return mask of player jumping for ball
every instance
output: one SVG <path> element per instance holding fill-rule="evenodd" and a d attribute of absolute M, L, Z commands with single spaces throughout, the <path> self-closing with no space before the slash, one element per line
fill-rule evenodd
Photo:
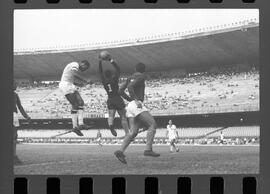
<path fill-rule="evenodd" d="M 73 62 L 68 64 L 63 71 L 60 83 L 59 82 L 59 87 L 60 89 L 72 106 L 71 115 L 73 128 L 73 132 L 74 132 L 79 136 L 83 136 L 83 134 L 80 130 L 89 128 L 88 126 L 84 124 L 83 117 L 84 102 L 82 98 L 77 89 L 77 86 L 83 86 L 83 84 L 88 84 L 88 82 L 83 78 L 82 77 L 82 72 L 83 72 L 90 68 L 90 63 L 86 60 L 84 60 L 80 62 Z"/>
<path fill-rule="evenodd" d="M 145 91 L 145 81 L 146 77 L 145 72 L 145 64 L 140 63 L 136 65 L 135 70 L 136 72 L 126 81 L 131 81 L 127 85 L 128 90 L 132 101 L 128 103 L 127 108 L 126 106 L 128 120 L 130 125 L 130 133 L 126 135 L 121 146 L 120 150 L 115 151 L 115 155 L 121 162 L 125 164 L 127 163 L 125 157 L 124 153 L 126 149 L 129 145 L 134 139 L 137 135 L 139 131 L 139 128 L 143 125 L 148 127 L 147 132 L 147 137 L 146 148 L 143 155 L 148 156 L 157 157 L 161 154 L 155 153 L 152 149 L 152 144 L 153 144 L 156 131 L 156 123 L 153 117 L 148 110 L 143 104 Z"/>
<path fill-rule="evenodd" d="M 170 148 L 170 152 L 173 152 L 173 148 L 176 152 L 179 152 L 179 148 L 177 148 L 175 144 L 176 142 L 176 138 L 179 138 L 178 131 L 177 133 L 176 127 L 172 122 L 172 120 L 169 120 L 169 124 L 167 125 L 166 138 L 168 137 L 169 138 Z"/>
<path fill-rule="evenodd" d="M 16 153 L 16 148 L 17 140 L 18 134 L 17 136 L 17 131 L 20 125 L 19 123 L 18 114 L 18 108 L 23 117 L 29 121 L 31 120 L 31 119 L 25 111 L 21 103 L 19 96 L 16 92 L 17 85 L 14 81 L 13 91 L 14 89 L 14 99 L 13 116 L 13 121 L 14 137 L 13 141 L 14 145 L 13 144 L 14 158 L 14 163 L 15 165 L 20 164 L 22 163 L 18 157 Z"/>
<path fill-rule="evenodd" d="M 117 136 L 117 133 L 114 128 L 114 120 L 116 111 L 117 111 L 121 119 L 121 123 L 123 128 L 124 128 L 126 134 L 128 134 L 129 130 L 128 122 L 126 116 L 125 104 L 119 92 L 119 85 L 120 69 L 116 62 L 112 59 L 108 52 L 105 56 L 106 57 L 98 57 L 100 58 L 99 63 L 99 71 L 102 83 L 107 93 L 108 97 L 107 104 L 109 116 L 108 121 L 109 128 L 112 134 L 112 135 Z M 113 73 L 109 70 L 104 71 L 103 73 L 102 60 L 110 61 L 110 62 L 113 66 L 115 70 L 115 73 Z"/>

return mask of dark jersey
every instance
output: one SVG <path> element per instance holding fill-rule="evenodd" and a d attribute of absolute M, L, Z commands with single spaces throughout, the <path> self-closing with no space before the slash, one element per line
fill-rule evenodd
<path fill-rule="evenodd" d="M 130 77 L 130 83 L 128 85 L 128 89 L 131 99 L 136 100 L 140 100 L 142 102 L 144 101 L 145 87 L 145 81 L 146 77 L 145 74 L 137 72 Z"/>
<path fill-rule="evenodd" d="M 103 74 L 102 61 L 100 61 L 99 64 L 99 72 L 101 77 L 102 83 L 107 93 L 109 98 L 117 96 L 121 96 L 119 94 L 119 85 L 120 69 L 118 65 L 113 61 L 114 62 L 111 62 L 114 67 L 116 71 L 114 75 L 113 75 L 111 79 L 106 79 Z"/>
<path fill-rule="evenodd" d="M 115 76 L 115 77 L 112 78 L 112 79 L 105 82 L 103 82 L 103 85 L 107 93 L 109 98 L 112 97 L 119 96 L 119 78 Z"/>

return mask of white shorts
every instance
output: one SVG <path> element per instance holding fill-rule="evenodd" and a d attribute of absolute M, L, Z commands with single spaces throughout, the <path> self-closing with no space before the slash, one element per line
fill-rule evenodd
<path fill-rule="evenodd" d="M 62 93 L 65 95 L 73 93 L 76 91 L 77 91 L 77 87 L 72 83 L 66 81 L 62 81 L 59 83 L 59 87 Z"/>
<path fill-rule="evenodd" d="M 143 105 L 142 104 L 142 108 L 138 108 L 134 100 L 130 102 L 129 102 L 126 108 L 126 116 L 129 117 L 135 117 L 143 112 L 148 111 L 150 111 Z"/>
<path fill-rule="evenodd" d="M 18 113 L 14 112 L 13 115 L 13 126 L 17 127 L 21 126 L 19 124 L 19 118 Z"/>

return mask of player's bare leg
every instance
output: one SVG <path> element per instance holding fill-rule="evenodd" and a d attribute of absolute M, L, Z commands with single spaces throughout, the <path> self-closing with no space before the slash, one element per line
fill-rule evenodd
<path fill-rule="evenodd" d="M 78 120 L 79 130 L 85 130 L 89 129 L 89 126 L 85 125 L 84 122 L 83 112 L 84 108 L 84 102 L 81 96 L 78 91 L 75 91 L 74 93 L 76 98 L 78 113 Z"/>
<path fill-rule="evenodd" d="M 108 111 L 109 115 L 108 122 L 109 128 L 113 136 L 117 136 L 117 133 L 114 128 L 114 121 L 116 110 L 112 109 L 109 109 Z"/>
<path fill-rule="evenodd" d="M 72 106 L 71 114 L 73 129 L 71 130 L 79 136 L 83 136 L 83 135 L 79 129 L 78 124 L 78 111 L 79 107 L 78 109 L 79 103 L 78 104 L 77 99 L 75 93 L 73 93 L 65 95 L 67 99 L 70 103 Z"/>
<path fill-rule="evenodd" d="M 125 137 L 121 146 L 120 150 L 118 150 L 114 153 L 117 158 L 123 163 L 125 164 L 128 162 L 126 162 L 124 153 L 127 148 L 129 145 L 134 139 L 137 135 L 139 130 L 139 125 L 135 120 L 135 118 L 131 117 L 133 118 L 127 118 L 129 119 L 130 131 Z"/>
<path fill-rule="evenodd" d="M 147 111 L 145 111 L 138 115 L 138 119 L 149 126 L 147 132 L 147 137 L 146 148 L 144 152 L 144 155 L 147 156 L 157 157 L 161 155 L 160 154 L 153 152 L 152 148 L 152 144 L 153 144 L 156 131 L 156 123 L 152 115 Z"/>
<path fill-rule="evenodd" d="M 119 110 L 117 111 L 120 116 L 121 120 L 121 123 L 123 128 L 125 132 L 125 134 L 126 136 L 129 132 L 129 127 L 128 120 L 126 116 L 126 110 L 125 108 L 121 110 Z"/>

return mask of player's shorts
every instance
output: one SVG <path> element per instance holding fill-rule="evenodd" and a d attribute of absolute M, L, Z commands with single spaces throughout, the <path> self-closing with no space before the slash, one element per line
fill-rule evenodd
<path fill-rule="evenodd" d="M 13 115 L 13 126 L 15 127 L 19 127 L 20 126 L 19 122 L 19 118 L 18 113 L 14 112 Z"/>
<path fill-rule="evenodd" d="M 140 108 L 138 108 L 134 100 L 130 102 L 129 102 L 126 108 L 126 116 L 129 117 L 135 117 L 142 113 L 143 112 L 149 111 L 142 103 L 142 107 Z"/>
<path fill-rule="evenodd" d="M 120 96 L 116 96 L 112 97 L 109 97 L 107 101 L 107 106 L 109 110 L 121 110 L 125 108 L 125 104 L 123 100 Z"/>
<path fill-rule="evenodd" d="M 77 87 L 72 83 L 66 81 L 62 81 L 59 83 L 59 87 L 62 93 L 65 95 L 73 93 L 76 91 L 77 91 Z"/>

